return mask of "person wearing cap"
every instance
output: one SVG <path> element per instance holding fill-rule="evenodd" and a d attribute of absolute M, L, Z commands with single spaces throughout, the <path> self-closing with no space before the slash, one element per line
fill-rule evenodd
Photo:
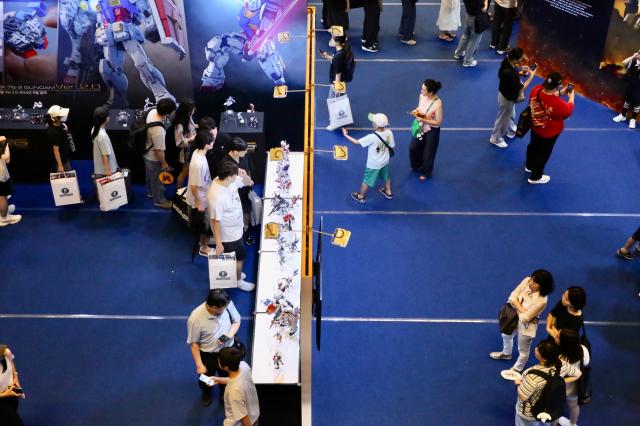
<path fill-rule="evenodd" d="M 14 215 L 15 205 L 10 205 L 8 202 L 8 198 L 12 195 L 13 189 L 13 185 L 9 173 L 7 165 L 10 161 L 10 151 L 7 140 L 5 136 L 0 136 L 0 227 L 18 223 L 22 219 L 22 215 Z"/>
<path fill-rule="evenodd" d="M 24 425 L 18 413 L 19 399 L 24 399 L 25 395 L 22 390 L 19 380 L 13 354 L 6 345 L 0 344 L 0 424 L 10 426 Z"/>
<path fill-rule="evenodd" d="M 63 172 L 72 170 L 70 159 L 71 153 L 75 151 L 75 147 L 72 145 L 72 141 L 70 133 L 65 123 L 68 117 L 69 109 L 61 107 L 57 105 L 54 105 L 48 109 L 46 120 L 48 125 L 47 134 L 48 141 L 51 146 L 54 160 L 54 172 Z"/>
<path fill-rule="evenodd" d="M 545 166 L 551 155 L 555 142 L 564 128 L 564 121 L 571 116 L 574 109 L 575 92 L 569 87 L 562 87 L 562 75 L 557 72 L 551 72 L 542 84 L 537 86 L 532 89 L 529 100 L 531 111 L 531 140 L 527 148 L 525 172 L 531 173 L 528 180 L 529 184 L 547 184 L 550 180 L 550 176 L 543 174 Z M 564 101 L 561 96 L 568 95 L 568 102 Z"/>
<path fill-rule="evenodd" d="M 344 137 L 352 143 L 356 144 L 368 149 L 367 162 L 363 181 L 359 192 L 355 192 L 351 193 L 351 197 L 360 204 L 365 203 L 366 199 L 366 193 L 369 187 L 374 187 L 379 177 L 384 182 L 384 186 L 379 188 L 379 192 L 388 199 L 393 199 L 391 188 L 389 169 L 390 152 L 395 147 L 395 143 L 393 134 L 388 128 L 388 119 L 386 115 L 381 113 L 369 113 L 368 118 L 373 124 L 374 132 L 360 139 L 356 139 L 350 136 L 347 129 L 342 129 Z"/>
<path fill-rule="evenodd" d="M 241 317 L 226 291 L 222 289 L 214 289 L 209 291 L 206 301 L 192 311 L 188 320 L 188 333 L 187 342 L 190 346 L 192 356 L 194 360 L 197 374 L 206 374 L 212 377 L 217 372 L 223 373 L 218 366 L 218 353 L 223 348 L 233 346 L 234 338 L 241 325 Z M 205 406 L 209 406 L 212 401 L 212 388 L 198 379 L 198 384 L 202 391 L 201 403 Z M 221 400 L 224 393 L 224 386 L 221 386 L 219 396 Z"/>

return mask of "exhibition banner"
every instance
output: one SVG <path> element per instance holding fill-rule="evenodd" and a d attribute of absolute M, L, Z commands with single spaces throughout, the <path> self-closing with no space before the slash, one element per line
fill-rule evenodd
<path fill-rule="evenodd" d="M 565 83 L 572 82 L 579 93 L 613 108 L 618 102 L 613 97 L 621 95 L 620 86 L 622 82 L 613 75 L 604 73 L 600 69 L 601 61 L 615 0 L 529 0 L 525 4 L 518 45 L 524 49 L 531 62 L 538 63 L 538 75 L 543 76 L 553 71 L 559 71 L 564 77 Z"/>

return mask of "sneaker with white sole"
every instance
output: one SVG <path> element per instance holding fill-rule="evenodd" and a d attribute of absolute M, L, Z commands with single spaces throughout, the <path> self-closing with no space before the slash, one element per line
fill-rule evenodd
<path fill-rule="evenodd" d="M 245 281 L 242 279 L 238 281 L 238 288 L 243 291 L 249 292 L 254 290 L 255 288 L 255 284 Z"/>
<path fill-rule="evenodd" d="M 5 217 L 0 217 L 0 227 L 3 227 L 9 225 L 16 224 L 21 221 L 22 217 L 21 215 L 17 215 L 7 214 L 7 216 Z"/>
<path fill-rule="evenodd" d="M 540 179 L 536 180 L 534 180 L 528 179 L 528 183 L 533 184 L 545 184 L 549 182 L 550 180 L 550 176 L 546 175 L 543 175 Z"/>
<path fill-rule="evenodd" d="M 14 204 L 12 204 L 8 206 L 8 209 L 7 214 L 10 215 L 14 213 L 16 208 Z"/>
<path fill-rule="evenodd" d="M 516 135 L 515 131 L 509 131 L 506 136 L 506 137 L 510 139 L 514 139 L 516 136 Z"/>
<path fill-rule="evenodd" d="M 402 40 L 401 38 L 401 43 L 412 46 L 415 46 L 417 44 L 416 40 L 412 39 L 408 40 Z"/>
<path fill-rule="evenodd" d="M 505 139 L 493 140 L 490 139 L 490 143 L 499 148 L 503 148 L 503 149 L 508 147 L 508 144 L 503 140 Z"/>
<path fill-rule="evenodd" d="M 631 119 L 629 122 L 629 123 L 628 127 L 632 129 L 635 129 L 636 127 L 636 121 L 635 119 Z"/>
<path fill-rule="evenodd" d="M 500 360 L 510 360 L 512 359 L 512 355 L 507 355 L 500 351 L 496 352 L 492 352 L 488 355 L 493 359 Z"/>
<path fill-rule="evenodd" d="M 620 114 L 616 116 L 613 119 L 614 122 L 623 122 L 627 120 L 625 115 Z"/>
<path fill-rule="evenodd" d="M 621 248 L 617 250 L 617 255 L 625 259 L 626 260 L 633 260 L 633 256 L 627 251 L 622 248 Z"/>
<path fill-rule="evenodd" d="M 377 45 L 373 44 L 371 45 L 362 45 L 361 48 L 364 51 L 375 53 L 379 52 L 379 48 Z"/>
<path fill-rule="evenodd" d="M 477 66 L 477 60 L 473 60 L 473 61 L 466 63 L 463 62 L 462 66 L 465 67 L 473 67 Z"/>
<path fill-rule="evenodd" d="M 530 173 L 531 173 L 531 170 L 529 169 L 525 166 L 524 169 L 525 172 Z"/>
<path fill-rule="evenodd" d="M 465 52 L 463 52 L 459 54 L 454 53 L 453 58 L 457 60 L 458 60 L 464 57 L 465 56 Z"/>

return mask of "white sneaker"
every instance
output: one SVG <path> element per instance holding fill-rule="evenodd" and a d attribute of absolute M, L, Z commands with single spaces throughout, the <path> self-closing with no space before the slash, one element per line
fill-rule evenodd
<path fill-rule="evenodd" d="M 529 169 L 525 166 L 524 169 L 525 172 L 530 173 L 531 173 L 531 170 Z"/>
<path fill-rule="evenodd" d="M 334 131 L 340 127 L 340 126 L 335 125 L 333 124 L 329 124 L 326 128 L 327 131 Z"/>
<path fill-rule="evenodd" d="M 5 217 L 0 217 L 0 227 L 3 227 L 8 225 L 15 224 L 21 221 L 22 217 L 21 215 L 17 215 L 7 214 L 7 216 Z"/>
<path fill-rule="evenodd" d="M 613 119 L 614 122 L 622 122 L 626 121 L 626 117 L 624 115 L 620 114 L 616 116 Z"/>
<path fill-rule="evenodd" d="M 502 139 L 496 140 L 498 141 L 489 139 L 491 140 L 489 142 L 495 146 L 499 148 L 503 148 L 503 149 L 508 147 L 508 144 L 501 138 Z"/>
<path fill-rule="evenodd" d="M 546 175 L 543 175 L 540 179 L 536 180 L 534 180 L 528 179 L 528 183 L 533 184 L 545 184 L 549 182 L 550 180 L 550 176 Z"/>
<path fill-rule="evenodd" d="M 477 60 L 474 60 L 468 63 L 463 62 L 462 66 L 465 67 L 475 67 L 477 64 Z"/>
<path fill-rule="evenodd" d="M 516 137 L 516 133 L 513 131 L 509 131 L 506 136 L 507 138 L 514 139 Z"/>
<path fill-rule="evenodd" d="M 14 213 L 15 211 L 15 207 L 16 209 L 15 205 L 12 204 L 8 206 L 8 215 L 10 215 Z"/>
<path fill-rule="evenodd" d="M 255 288 L 255 284 L 247 282 L 242 279 L 239 281 L 238 282 L 238 288 L 241 290 L 248 292 L 253 291 Z"/>
<path fill-rule="evenodd" d="M 628 127 L 632 129 L 635 129 L 636 127 L 636 121 L 635 119 L 631 119 L 629 122 L 629 123 Z"/>

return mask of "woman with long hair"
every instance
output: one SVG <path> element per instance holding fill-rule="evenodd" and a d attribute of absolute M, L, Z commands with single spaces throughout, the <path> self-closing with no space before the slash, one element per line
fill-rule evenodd
<path fill-rule="evenodd" d="M 517 399 L 515 421 L 515 426 L 537 426 L 542 424 L 535 416 L 532 409 L 540 397 L 543 389 L 547 382 L 545 378 L 536 373 L 547 375 L 558 375 L 564 379 L 565 383 L 570 383 L 578 379 L 581 375 L 581 371 L 571 365 L 566 363 L 562 363 L 559 357 L 560 351 L 556 343 L 548 340 L 543 340 L 537 346 L 535 350 L 535 356 L 539 363 L 524 371 L 521 379 L 514 380 L 514 383 L 517 387 Z"/>
<path fill-rule="evenodd" d="M 347 67 L 350 62 L 353 61 L 353 53 L 346 36 L 334 36 L 332 39 L 336 52 L 334 55 L 321 51 L 322 57 L 330 62 L 329 79 L 330 88 L 329 93 L 329 99 L 341 95 L 335 93 L 333 83 L 337 81 L 338 82 L 345 81 L 345 74 L 347 71 Z M 337 124 L 331 123 L 325 129 L 332 131 L 338 128 Z"/>
<path fill-rule="evenodd" d="M 563 292 L 561 299 L 548 315 L 546 320 L 547 330 L 550 336 L 557 340 L 558 336 L 559 330 L 564 329 L 571 329 L 577 332 L 584 326 L 583 315 L 582 310 L 586 304 L 586 292 L 582 287 L 576 286 L 572 286 Z"/>
<path fill-rule="evenodd" d="M 93 127 L 91 131 L 91 138 L 93 146 L 93 152 L 94 174 L 96 177 L 109 176 L 118 170 L 118 166 L 111 141 L 105 129 L 109 121 L 109 110 L 104 107 L 99 107 L 94 110 L 93 119 Z"/>
<path fill-rule="evenodd" d="M 173 121 L 174 127 L 174 133 L 176 146 L 180 148 L 179 161 L 181 165 L 181 169 L 176 182 L 177 188 L 181 188 L 185 180 L 189 174 L 189 165 L 191 145 L 196 136 L 196 127 L 193 118 L 195 111 L 195 104 L 193 100 L 185 99 L 180 102 Z"/>
<path fill-rule="evenodd" d="M 590 355 L 588 349 L 581 344 L 579 335 L 575 329 L 562 329 L 558 331 L 555 341 L 559 346 L 560 352 L 559 360 L 563 363 L 568 364 L 577 370 L 581 370 L 581 366 L 587 366 L 590 361 Z M 578 404 L 578 390 L 575 382 L 569 382 L 566 386 L 566 401 L 569 412 L 570 426 L 576 426 L 580 412 L 580 407 Z M 553 421 L 552 426 L 558 426 L 558 421 Z"/>
<path fill-rule="evenodd" d="M 443 85 L 441 83 L 432 79 L 426 79 L 422 85 L 418 105 L 413 113 L 417 122 L 412 128 L 412 138 L 410 144 L 410 159 L 411 169 L 421 174 L 419 178 L 422 182 L 431 176 L 434 168 L 435 158 L 439 144 L 440 128 L 443 119 L 442 100 L 436 95 Z"/>
<path fill-rule="evenodd" d="M 188 184 L 188 189 L 186 195 L 186 201 L 190 208 L 190 216 L 195 228 L 200 227 L 200 244 L 199 255 L 207 257 L 211 251 L 207 244 L 207 233 L 209 225 L 209 220 L 207 216 L 207 192 L 212 180 L 206 156 L 207 152 L 213 147 L 214 139 L 213 135 L 208 131 L 200 131 L 196 135 L 192 144 L 192 153 L 189 165 Z"/>

